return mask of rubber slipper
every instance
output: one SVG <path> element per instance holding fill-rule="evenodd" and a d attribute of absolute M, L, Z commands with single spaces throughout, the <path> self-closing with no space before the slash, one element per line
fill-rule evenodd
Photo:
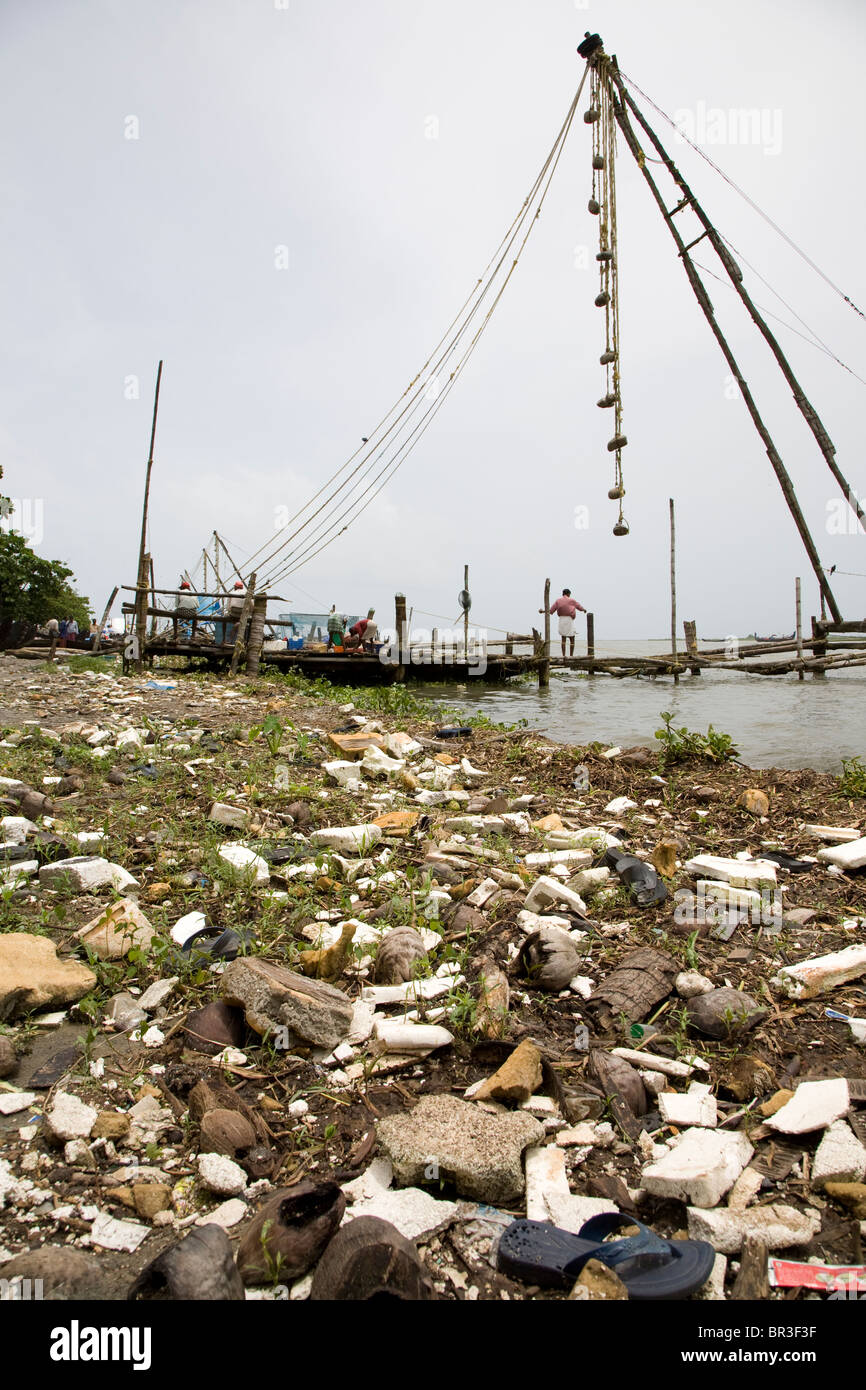
<path fill-rule="evenodd" d="M 517 1220 L 504 1232 L 499 1244 L 497 1260 L 500 1271 L 524 1281 L 547 1287 L 568 1287 L 573 1284 L 587 1260 L 593 1258 L 613 1269 L 623 1281 L 631 1299 L 646 1301 L 684 1298 L 700 1289 L 711 1273 L 715 1257 L 713 1247 L 704 1241 L 671 1241 L 658 1236 L 644 1224 L 621 1213 L 607 1213 L 590 1219 L 576 1235 L 544 1222 L 529 1220 Z M 605 1243 L 605 1237 L 623 1226 L 637 1226 L 639 1235 Z"/>
<path fill-rule="evenodd" d="M 221 932 L 211 926 L 206 926 L 186 939 L 182 946 L 182 953 L 189 956 L 194 950 L 215 959 L 234 960 L 245 946 L 253 940 L 252 932 L 245 932 L 241 935 L 231 929 L 227 929 Z"/>
<path fill-rule="evenodd" d="M 608 851 L 604 862 L 615 871 L 621 882 L 628 886 L 633 901 L 638 905 L 643 907 L 655 905 L 665 900 L 668 896 L 666 887 L 661 881 L 654 867 L 635 856 Z"/>
<path fill-rule="evenodd" d="M 792 873 L 803 873 L 811 871 L 819 867 L 817 863 L 797 859 L 784 853 L 774 851 L 761 853 L 761 858 L 774 863 L 778 866 Z"/>

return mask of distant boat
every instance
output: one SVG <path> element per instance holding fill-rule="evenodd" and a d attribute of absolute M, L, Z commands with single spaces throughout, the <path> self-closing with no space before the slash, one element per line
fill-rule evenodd
<path fill-rule="evenodd" d="M 766 636 L 755 635 L 753 639 L 757 642 L 772 642 L 791 641 L 795 640 L 795 631 L 789 634 Z"/>

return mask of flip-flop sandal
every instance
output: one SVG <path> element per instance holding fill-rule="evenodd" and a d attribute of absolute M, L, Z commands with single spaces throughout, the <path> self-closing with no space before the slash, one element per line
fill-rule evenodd
<path fill-rule="evenodd" d="M 778 866 L 792 873 L 803 873 L 811 871 L 820 867 L 817 863 L 797 859 L 784 853 L 774 851 L 762 853 L 760 858 L 774 863 Z"/>
<path fill-rule="evenodd" d="M 524 1281 L 546 1287 L 569 1287 L 574 1283 L 587 1260 L 595 1259 L 614 1270 L 626 1286 L 630 1299 L 647 1301 L 684 1298 L 700 1289 L 711 1273 L 715 1257 L 713 1247 L 704 1241 L 671 1241 L 658 1236 L 642 1222 L 619 1213 L 608 1213 L 589 1219 L 576 1235 L 544 1222 L 529 1220 L 516 1220 L 503 1234 L 499 1243 L 497 1260 L 499 1271 Z M 605 1243 L 605 1237 L 623 1226 L 638 1226 L 639 1235 Z"/>
<path fill-rule="evenodd" d="M 186 939 L 181 947 L 183 955 L 190 955 L 193 950 L 210 956 L 214 959 L 234 960 L 245 946 L 253 940 L 252 933 L 246 932 L 241 935 L 229 928 L 221 932 L 207 925 Z"/>

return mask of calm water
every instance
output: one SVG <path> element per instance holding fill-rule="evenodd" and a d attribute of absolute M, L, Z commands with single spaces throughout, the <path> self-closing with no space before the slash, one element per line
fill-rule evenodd
<path fill-rule="evenodd" d="M 521 719 L 551 738 L 565 743 L 655 744 L 654 731 L 661 726 L 660 711 L 672 711 L 675 725 L 705 732 L 709 724 L 732 736 L 743 761 L 754 767 L 810 767 L 820 771 L 839 772 L 841 757 L 866 756 L 866 666 L 817 678 L 807 675 L 801 683 L 795 675 L 778 677 L 749 676 L 732 672 L 705 672 L 698 678 L 683 676 L 676 687 L 671 678 L 627 678 L 620 680 L 605 676 L 582 677 L 574 672 L 552 672 L 549 690 L 539 691 L 535 683 L 510 683 L 503 686 L 420 684 L 412 687 L 418 694 L 472 712 L 482 710 L 491 720 L 514 723 Z M 657 654 L 665 650 L 665 642 L 620 641 L 597 647 L 597 656 Z M 585 643 L 576 643 L 577 655 L 585 654 Z"/>

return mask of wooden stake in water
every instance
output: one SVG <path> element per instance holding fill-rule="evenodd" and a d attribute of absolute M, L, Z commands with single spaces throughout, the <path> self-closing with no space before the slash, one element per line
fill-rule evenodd
<path fill-rule="evenodd" d="M 799 665 L 798 670 L 798 681 L 804 681 L 804 672 L 802 666 L 803 656 L 802 633 L 801 590 L 801 580 L 798 576 L 795 581 L 796 627 L 797 656 Z"/>
<path fill-rule="evenodd" d="M 538 672 L 538 684 L 540 689 L 549 687 L 550 672 L 550 580 L 548 577 L 545 581 L 544 596 L 544 634 L 543 657 Z"/>
<path fill-rule="evenodd" d="M 464 609 L 464 660 L 468 663 L 468 639 L 469 611 L 468 607 Z M 464 591 L 468 596 L 469 590 L 469 568 L 467 564 L 464 568 Z"/>
<path fill-rule="evenodd" d="M 679 680 L 677 645 L 676 573 L 675 560 L 675 512 L 674 501 L 671 497 L 669 501 L 670 531 L 670 575 L 671 597 L 671 624 L 672 654 L 674 670 L 674 680 L 677 685 Z"/>

